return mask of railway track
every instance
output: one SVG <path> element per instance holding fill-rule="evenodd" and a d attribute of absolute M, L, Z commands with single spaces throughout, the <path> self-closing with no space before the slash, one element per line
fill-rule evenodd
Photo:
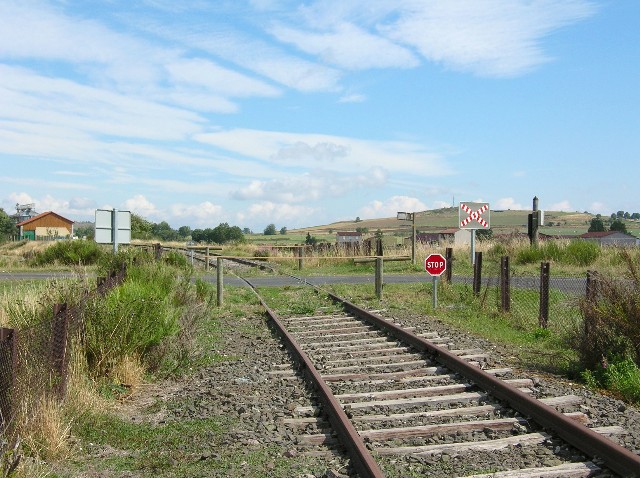
<path fill-rule="evenodd" d="M 483 350 L 458 349 L 449 339 L 430 332 L 419 332 L 399 325 L 377 313 L 364 310 L 339 297 L 328 293 L 328 300 L 341 304 L 345 313 L 278 316 L 255 289 L 270 319 L 297 363 L 298 371 L 310 381 L 318 396 L 318 405 L 292 408 L 293 415 L 282 422 L 297 435 L 299 445 L 311 447 L 322 445 L 344 449 L 350 458 L 354 474 L 361 477 L 404 476 L 543 477 L 640 476 L 640 457 L 608 438 L 626 431 L 619 426 L 588 428 L 589 417 L 580 410 L 581 398 L 573 395 L 535 399 L 533 380 L 513 377 L 509 368 L 491 368 L 490 358 Z M 293 368 L 285 366 L 270 373 L 297 379 Z"/>

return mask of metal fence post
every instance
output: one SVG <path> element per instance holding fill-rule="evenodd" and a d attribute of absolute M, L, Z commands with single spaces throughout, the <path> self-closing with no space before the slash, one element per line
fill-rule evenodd
<path fill-rule="evenodd" d="M 53 390 L 59 398 L 63 398 L 66 392 L 67 382 L 68 354 L 67 353 L 67 337 L 69 316 L 66 303 L 61 304 L 54 304 L 53 311 L 54 316 L 52 323 L 50 350 L 50 362 L 52 370 L 57 377 L 53 385 Z"/>
<path fill-rule="evenodd" d="M 510 265 L 509 256 L 501 256 L 501 276 L 500 280 L 501 300 L 501 310 L 504 312 L 509 312 L 510 310 L 511 299 L 510 298 Z"/>
<path fill-rule="evenodd" d="M 375 290 L 376 296 L 379 300 L 382 299 L 383 279 L 383 257 L 377 256 L 375 261 L 376 265 L 375 274 Z"/>
<path fill-rule="evenodd" d="M 449 282 L 453 281 L 452 280 L 452 275 L 453 253 L 453 248 L 451 247 L 447 247 L 445 251 L 445 259 L 446 263 L 445 276 L 445 280 Z"/>
<path fill-rule="evenodd" d="M 17 343 L 18 339 L 16 330 L 8 328 L 0 328 L 0 426 L 3 430 L 7 428 L 11 422 L 13 417 L 13 410 L 11 396 L 14 387 L 17 364 Z"/>
<path fill-rule="evenodd" d="M 540 280 L 540 297 L 539 320 L 539 326 L 546 329 L 548 325 L 549 311 L 549 289 L 550 267 L 550 263 L 548 262 L 541 263 Z"/>
<path fill-rule="evenodd" d="M 217 305 L 222 307 L 223 303 L 223 261 L 221 257 L 218 257 L 216 261 L 217 271 Z"/>
<path fill-rule="evenodd" d="M 480 252 L 475 252 L 475 260 L 473 266 L 473 290 L 474 294 L 479 295 L 481 288 L 481 282 L 482 260 L 482 252 L 478 251 Z"/>
<path fill-rule="evenodd" d="M 594 301 L 597 295 L 598 277 L 596 271 L 587 270 L 586 287 L 586 299 L 590 301 Z"/>

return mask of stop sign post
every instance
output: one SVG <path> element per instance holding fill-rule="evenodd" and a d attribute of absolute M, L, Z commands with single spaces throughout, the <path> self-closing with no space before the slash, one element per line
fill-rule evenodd
<path fill-rule="evenodd" d="M 435 309 L 437 306 L 437 283 L 439 276 L 445 272 L 446 268 L 446 259 L 440 254 L 430 254 L 425 260 L 425 268 L 426 272 L 432 276 L 433 288 L 433 308 Z"/>

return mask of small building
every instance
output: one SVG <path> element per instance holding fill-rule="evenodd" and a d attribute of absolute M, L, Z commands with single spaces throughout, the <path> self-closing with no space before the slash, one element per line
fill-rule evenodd
<path fill-rule="evenodd" d="M 416 242 L 418 243 L 438 245 L 452 244 L 459 245 L 470 244 L 471 233 L 469 229 L 449 228 L 439 232 L 429 233 L 420 233 L 416 234 Z M 411 237 L 405 238 L 405 245 L 411 245 Z"/>
<path fill-rule="evenodd" d="M 577 237 L 586 240 L 596 242 L 601 245 L 626 246 L 636 246 L 640 245 L 640 239 L 627 233 L 616 231 L 603 231 L 599 232 L 588 232 Z"/>
<path fill-rule="evenodd" d="M 345 231 L 347 232 L 336 232 L 336 244 L 351 244 L 358 243 L 362 242 L 362 232 Z"/>
<path fill-rule="evenodd" d="M 20 222 L 16 225 L 19 229 L 20 239 L 39 240 L 67 238 L 73 235 L 73 226 L 74 222 L 59 215 L 53 212 L 49 211 L 37 215 L 29 219 Z"/>

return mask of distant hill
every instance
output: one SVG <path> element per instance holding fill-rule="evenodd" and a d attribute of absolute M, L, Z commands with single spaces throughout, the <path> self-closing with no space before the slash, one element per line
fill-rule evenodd
<path fill-rule="evenodd" d="M 365 228 L 372 233 L 379 229 L 386 234 L 402 233 L 407 232 L 411 222 L 398 220 L 394 217 L 387 218 L 367 219 L 348 221 L 342 221 L 324 225 L 306 227 L 288 231 L 292 233 L 309 233 L 314 235 L 332 234 L 339 231 L 354 231 L 359 228 Z M 577 235 L 586 232 L 594 215 L 588 213 L 553 211 L 544 211 L 545 226 L 539 230 L 550 234 L 573 234 Z M 416 229 L 422 232 L 438 231 L 443 229 L 459 227 L 458 207 L 451 207 L 438 209 L 416 212 Z M 491 210 L 490 215 L 490 224 L 495 233 L 526 232 L 529 210 Z"/>

